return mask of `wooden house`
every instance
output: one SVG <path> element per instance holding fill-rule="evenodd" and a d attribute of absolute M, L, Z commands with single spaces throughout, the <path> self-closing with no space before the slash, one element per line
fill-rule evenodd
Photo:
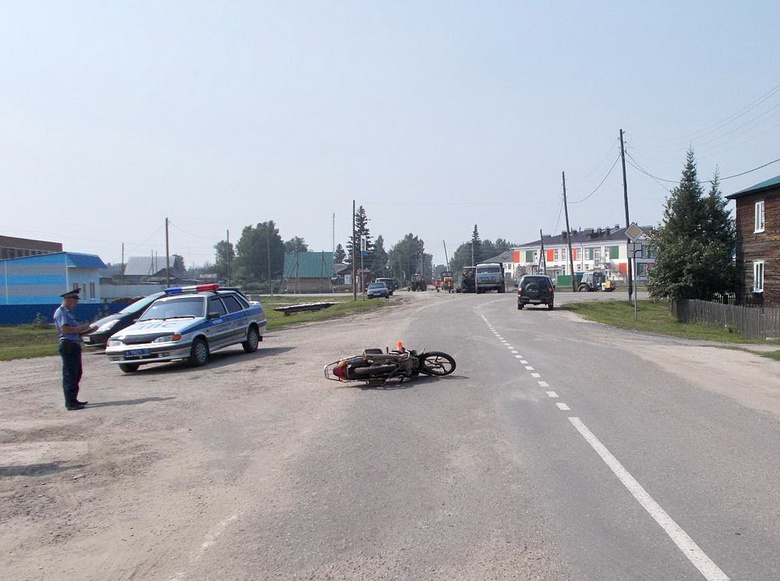
<path fill-rule="evenodd" d="M 737 303 L 773 306 L 780 306 L 780 175 L 725 197 L 735 201 L 737 292 Z"/>

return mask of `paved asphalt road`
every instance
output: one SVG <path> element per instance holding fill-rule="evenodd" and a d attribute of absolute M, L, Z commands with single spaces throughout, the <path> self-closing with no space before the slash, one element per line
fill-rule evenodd
<path fill-rule="evenodd" d="M 270 332 L 256 354 L 244 354 L 240 347 L 215 354 L 211 364 L 194 370 L 178 364 L 152 366 L 126 376 L 97 353 L 87 356 L 84 389 L 91 406 L 77 413 L 61 411 L 56 386 L 57 358 L 3 363 L 0 367 L 0 392 L 16 403 L 0 411 L 4 429 L 0 550 L 8 557 L 6 571 L 15 579 L 145 579 L 175 581 L 275 579 L 456 580 L 780 580 L 780 411 L 779 362 L 680 340 L 630 334 L 583 321 L 566 311 L 530 307 L 518 312 L 513 294 L 451 295 L 430 293 L 399 293 L 395 308 L 343 320 Z M 348 387 L 323 379 L 322 365 L 366 347 L 386 347 L 401 339 L 410 348 L 445 351 L 457 358 L 457 371 L 447 378 L 424 378 L 383 389 Z M 610 300 L 621 295 L 560 293 L 556 300 Z"/>

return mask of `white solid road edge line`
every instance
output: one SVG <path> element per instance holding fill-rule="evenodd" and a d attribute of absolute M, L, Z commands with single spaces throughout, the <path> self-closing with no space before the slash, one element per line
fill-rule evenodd
<path fill-rule="evenodd" d="M 729 577 L 717 566 L 685 532 L 644 489 L 584 424 L 578 417 L 568 417 L 571 423 L 594 449 L 641 505 L 662 528 L 684 554 L 702 574 L 709 581 L 728 581 Z"/>

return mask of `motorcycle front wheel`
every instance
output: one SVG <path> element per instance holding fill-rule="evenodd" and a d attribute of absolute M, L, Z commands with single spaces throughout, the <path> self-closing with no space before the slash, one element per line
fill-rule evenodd
<path fill-rule="evenodd" d="M 456 363 L 453 357 L 445 353 L 432 351 L 425 353 L 419 357 L 420 365 L 420 372 L 428 375 L 437 376 L 443 376 L 451 374 L 456 369 Z"/>

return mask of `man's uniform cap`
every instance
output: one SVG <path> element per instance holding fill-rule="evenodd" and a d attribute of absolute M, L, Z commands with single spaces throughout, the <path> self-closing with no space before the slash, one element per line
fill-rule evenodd
<path fill-rule="evenodd" d="M 62 298 L 79 298 L 80 289 L 75 289 L 67 292 L 60 295 Z"/>

